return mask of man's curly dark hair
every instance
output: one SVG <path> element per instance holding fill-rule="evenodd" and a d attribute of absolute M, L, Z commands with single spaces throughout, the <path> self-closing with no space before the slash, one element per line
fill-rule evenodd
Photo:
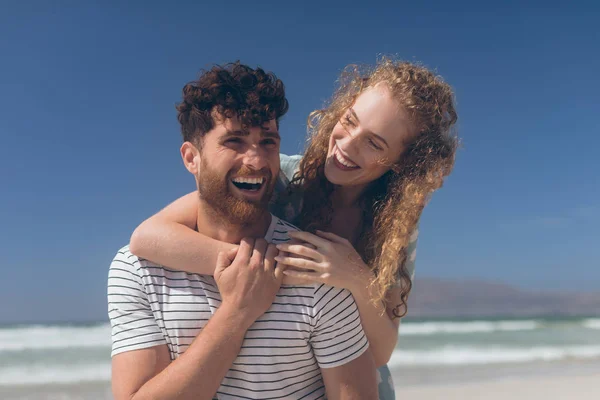
<path fill-rule="evenodd" d="M 201 138 L 214 127 L 213 111 L 227 118 L 239 117 L 244 127 L 251 127 L 260 126 L 272 119 L 278 121 L 288 110 L 289 105 L 285 95 L 284 83 L 273 74 L 260 68 L 253 69 L 246 65 L 238 62 L 215 66 L 209 70 L 202 73 L 198 80 L 186 84 L 183 89 L 183 101 L 177 105 L 178 117 L 184 141 L 189 141 L 197 145 L 201 144 Z"/>

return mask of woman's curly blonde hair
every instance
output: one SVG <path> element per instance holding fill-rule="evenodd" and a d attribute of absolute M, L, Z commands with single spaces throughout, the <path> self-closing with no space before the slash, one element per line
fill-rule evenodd
<path fill-rule="evenodd" d="M 390 170 L 370 185 L 361 198 L 364 215 L 360 243 L 355 243 L 360 254 L 376 275 L 372 283 L 374 302 L 384 301 L 390 288 L 397 285 L 401 288 L 401 303 L 394 307 L 393 315 L 400 318 L 407 313 L 407 299 L 412 286 L 411 277 L 405 267 L 406 251 L 411 235 L 415 230 L 423 209 L 432 193 L 442 186 L 444 178 L 449 175 L 453 167 L 458 140 L 453 131 L 453 126 L 457 120 L 453 91 L 447 83 L 427 69 L 413 63 L 396 61 L 383 57 L 375 66 L 368 69 L 350 65 L 342 73 L 338 87 L 329 104 L 325 108 L 312 112 L 308 120 L 309 132 L 308 145 L 298 171 L 293 180 L 290 191 L 300 190 L 303 194 L 303 206 L 296 222 L 302 229 L 313 231 L 317 229 L 326 230 L 330 225 L 333 211 L 331 197 L 334 187 L 326 178 L 324 172 L 330 135 L 333 129 L 345 112 L 365 89 L 380 84 L 385 84 L 393 97 L 408 114 L 416 133 L 397 163 L 391 166 Z"/>

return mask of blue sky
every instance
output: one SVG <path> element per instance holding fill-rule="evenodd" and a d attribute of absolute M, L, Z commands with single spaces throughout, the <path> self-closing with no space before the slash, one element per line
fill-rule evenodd
<path fill-rule="evenodd" d="M 281 125 L 283 152 L 297 153 L 304 147 L 305 117 L 331 95 L 338 72 L 348 63 L 374 63 L 378 54 L 396 54 L 403 59 L 419 61 L 436 70 L 455 88 L 459 110 L 459 132 L 463 144 L 452 176 L 423 213 L 417 263 L 417 277 L 494 280 L 533 289 L 600 290 L 600 263 L 596 243 L 600 237 L 600 190 L 598 186 L 600 137 L 600 97 L 599 6 L 588 4 L 537 7 L 506 3 L 493 9 L 458 2 L 418 5 L 398 1 L 375 3 L 300 2 L 283 6 L 281 2 L 214 2 L 201 6 L 199 2 L 126 2 L 30 2 L 5 2 L 0 17 L 0 225 L 2 276 L 0 322 L 35 320 L 105 319 L 106 272 L 115 251 L 125 244 L 137 224 L 176 197 L 194 189 L 193 179 L 182 166 L 178 151 L 181 141 L 174 109 L 183 85 L 212 64 L 237 60 L 273 71 L 285 82 L 291 109 Z"/>

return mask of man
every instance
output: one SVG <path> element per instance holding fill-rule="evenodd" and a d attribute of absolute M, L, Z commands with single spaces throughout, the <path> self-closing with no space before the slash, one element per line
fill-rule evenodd
<path fill-rule="evenodd" d="M 349 292 L 320 285 L 281 285 L 283 273 L 273 260 L 278 250 L 271 244 L 289 240 L 287 232 L 295 228 L 268 213 L 267 208 L 279 170 L 279 147 L 278 120 L 288 109 L 282 82 L 273 75 L 236 63 L 212 69 L 184 88 L 184 98 L 178 109 L 184 142 L 180 150 L 185 166 L 195 177 L 200 198 L 197 222 L 197 230 L 220 241 L 240 244 L 238 251 L 220 255 L 214 277 L 178 272 L 136 257 L 125 247 L 119 251 L 111 265 L 108 284 L 108 298 L 113 340 L 113 391 L 116 399 L 298 399 L 377 399 L 375 371 L 356 305 Z"/>

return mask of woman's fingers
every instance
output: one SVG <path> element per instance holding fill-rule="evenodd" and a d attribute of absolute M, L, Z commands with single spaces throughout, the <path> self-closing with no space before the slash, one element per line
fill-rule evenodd
<path fill-rule="evenodd" d="M 345 244 L 348 240 L 331 232 L 326 232 L 318 230 L 317 229 L 316 233 L 318 236 L 329 240 L 333 242 L 341 244 Z"/>
<path fill-rule="evenodd" d="M 277 249 L 281 251 L 287 252 L 293 254 L 318 262 L 322 261 L 323 257 L 322 254 L 317 251 L 308 245 L 300 244 L 295 244 L 283 243 L 277 245 Z"/>
<path fill-rule="evenodd" d="M 283 272 L 286 276 L 292 277 L 304 281 L 323 283 L 322 274 L 315 272 L 311 272 L 297 271 L 288 269 Z"/>
<path fill-rule="evenodd" d="M 278 256 L 274 258 L 279 263 L 285 264 L 289 266 L 304 269 L 316 271 L 324 271 L 324 267 L 318 263 L 313 261 L 302 258 L 283 256 Z"/>
<path fill-rule="evenodd" d="M 303 241 L 298 239 L 290 238 L 290 240 L 284 243 L 287 244 L 301 244 L 307 247 L 314 249 L 316 249 L 316 246 L 307 242 Z"/>
<path fill-rule="evenodd" d="M 292 239 L 298 239 L 311 244 L 318 248 L 323 247 L 330 245 L 330 241 L 329 240 L 307 232 L 301 231 L 289 231 L 288 234 Z"/>
<path fill-rule="evenodd" d="M 268 244 L 264 260 L 264 268 L 265 272 L 274 272 L 276 265 L 275 257 L 279 254 L 278 250 L 276 246 L 272 244 Z"/>

